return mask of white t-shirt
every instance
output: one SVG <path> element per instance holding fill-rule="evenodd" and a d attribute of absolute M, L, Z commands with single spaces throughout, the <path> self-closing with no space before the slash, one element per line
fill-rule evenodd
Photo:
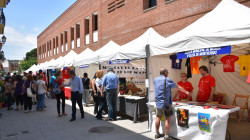
<path fill-rule="evenodd" d="M 43 80 L 39 80 L 37 81 L 38 87 L 38 94 L 44 94 L 46 92 L 43 86 L 44 84 L 45 86 L 45 82 Z"/>

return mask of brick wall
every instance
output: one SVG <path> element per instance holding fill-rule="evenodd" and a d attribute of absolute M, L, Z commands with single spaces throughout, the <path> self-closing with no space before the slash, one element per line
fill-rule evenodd
<path fill-rule="evenodd" d="M 192 23 L 216 7 L 221 0 L 171 0 L 167 2 L 164 0 L 157 0 L 157 6 L 150 9 L 144 10 L 148 5 L 145 0 L 78 0 L 67 10 L 45 29 L 38 37 L 37 48 L 38 46 L 38 57 L 39 59 L 39 53 L 45 53 L 46 57 L 37 61 L 40 63 L 66 55 L 71 49 L 71 27 L 74 26 L 74 51 L 79 54 L 87 48 L 94 50 L 94 51 L 108 43 L 111 39 L 120 45 L 122 45 L 136 38 L 146 31 L 149 27 L 153 27 L 158 33 L 165 37 L 179 31 Z M 93 42 L 94 18 L 93 13 L 98 12 L 98 42 Z M 76 47 L 76 24 L 80 22 L 80 40 L 81 44 L 79 48 Z M 59 53 L 55 55 L 53 53 L 53 39 L 58 35 Z M 85 17 L 89 17 L 89 44 L 85 45 L 86 40 L 85 35 L 87 30 L 85 26 L 86 22 Z M 250 7 L 250 0 L 236 0 L 249 7 Z M 65 51 L 65 30 L 67 30 L 67 37 L 68 51 Z M 64 52 L 61 52 L 61 34 L 63 32 Z M 47 51 L 50 46 L 50 42 L 51 40 L 52 56 L 48 57 Z M 111 8 L 112 12 L 108 12 Z M 117 2 L 117 6 L 112 6 L 116 4 Z M 39 50 L 40 46 L 42 50 Z"/>

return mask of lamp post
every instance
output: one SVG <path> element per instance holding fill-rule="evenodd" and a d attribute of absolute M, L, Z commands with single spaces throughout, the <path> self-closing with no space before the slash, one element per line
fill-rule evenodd
<path fill-rule="evenodd" d="M 5 44 L 7 39 L 3 34 L 2 39 L 2 43 Z"/>

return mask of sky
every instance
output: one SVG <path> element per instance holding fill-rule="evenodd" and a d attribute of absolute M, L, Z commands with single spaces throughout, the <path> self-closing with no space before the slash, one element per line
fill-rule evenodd
<path fill-rule="evenodd" d="M 6 20 L 4 35 L 6 36 L 7 40 L 2 49 L 4 52 L 6 59 L 13 60 L 21 60 L 25 57 L 26 53 L 33 49 L 37 47 L 37 36 L 45 29 L 58 17 L 73 4 L 76 0 L 11 0 L 9 4 L 4 8 L 4 12 Z"/>

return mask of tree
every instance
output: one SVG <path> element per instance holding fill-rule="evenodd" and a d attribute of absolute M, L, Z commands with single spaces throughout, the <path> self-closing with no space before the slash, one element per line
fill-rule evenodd
<path fill-rule="evenodd" d="M 30 68 L 32 65 L 37 64 L 37 48 L 36 48 L 32 50 L 31 51 L 26 53 L 26 59 L 20 63 L 20 66 L 23 71 L 24 71 Z"/>

